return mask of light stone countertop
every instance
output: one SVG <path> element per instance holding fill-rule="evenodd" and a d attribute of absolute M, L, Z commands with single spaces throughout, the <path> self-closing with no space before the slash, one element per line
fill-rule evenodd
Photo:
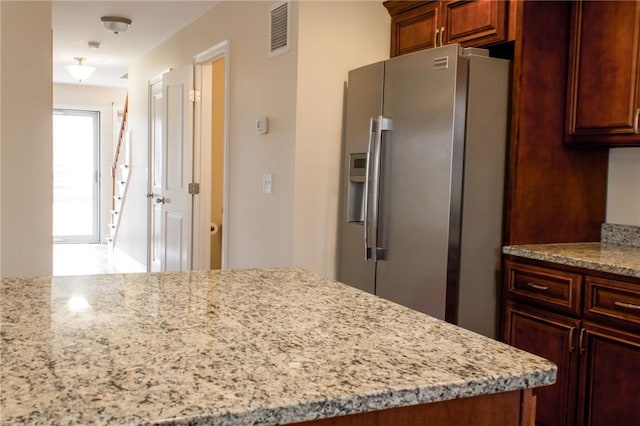
<path fill-rule="evenodd" d="M 547 244 L 516 245 L 503 247 L 503 253 L 520 257 L 577 267 L 620 275 L 640 278 L 640 247 L 606 243 L 591 242 L 593 243 L 569 243 Z"/>
<path fill-rule="evenodd" d="M 255 269 L 187 273 L 127 274 L 3 280 L 0 295 L 1 357 L 0 424 L 154 424 L 271 425 L 541 386 L 555 382 L 556 367 L 549 361 L 301 269 Z"/>

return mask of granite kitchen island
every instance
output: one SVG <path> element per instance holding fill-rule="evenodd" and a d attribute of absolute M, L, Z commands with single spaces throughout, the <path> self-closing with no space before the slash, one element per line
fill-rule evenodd
<path fill-rule="evenodd" d="M 258 269 L 209 272 L 107 275 L 3 280 L 1 292 L 1 363 L 0 424 L 158 424 L 269 425 L 317 420 L 318 424 L 392 412 L 391 422 L 419 422 L 420 407 L 453 406 L 459 415 L 476 413 L 450 404 L 473 400 L 492 407 L 494 397 L 510 396 L 505 404 L 521 418 L 516 424 L 529 424 L 531 388 L 554 383 L 557 367 L 543 359 L 301 269 Z M 477 424 L 473 419 L 461 417 L 463 424 Z M 509 411 L 498 405 L 488 411 Z"/>

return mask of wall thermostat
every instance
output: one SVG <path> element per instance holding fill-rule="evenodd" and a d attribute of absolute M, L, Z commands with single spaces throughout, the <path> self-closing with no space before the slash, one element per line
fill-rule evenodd
<path fill-rule="evenodd" d="M 260 117 L 255 120 L 255 133 L 260 134 L 264 134 L 268 133 L 268 129 L 269 121 L 268 117 Z"/>

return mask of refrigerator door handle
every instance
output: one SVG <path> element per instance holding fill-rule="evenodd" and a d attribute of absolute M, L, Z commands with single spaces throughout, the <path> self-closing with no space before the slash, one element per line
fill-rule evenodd
<path fill-rule="evenodd" d="M 375 121 L 375 137 L 373 147 L 373 178 L 371 194 L 372 209 L 371 216 L 371 221 L 372 225 L 371 234 L 372 250 L 370 250 L 370 258 L 375 262 L 383 259 L 383 249 L 378 247 L 379 206 L 380 194 L 380 184 L 382 153 L 382 132 L 392 130 L 392 123 L 391 119 L 386 118 L 381 115 Z"/>
<path fill-rule="evenodd" d="M 370 259 L 371 253 L 369 242 L 369 219 L 370 175 L 370 162 L 372 155 L 372 147 L 376 125 L 376 119 L 371 116 L 369 127 L 369 136 L 366 160 L 365 178 L 364 187 L 364 198 L 363 202 L 364 206 L 364 235 L 365 261 Z"/>
<path fill-rule="evenodd" d="M 376 263 L 378 259 L 377 253 L 378 239 L 379 193 L 380 159 L 380 148 L 382 136 L 381 126 L 382 116 L 380 116 L 374 120 L 374 127 L 375 137 L 373 140 L 372 177 L 371 200 L 371 212 L 370 216 L 371 222 L 371 238 L 370 259 Z"/>

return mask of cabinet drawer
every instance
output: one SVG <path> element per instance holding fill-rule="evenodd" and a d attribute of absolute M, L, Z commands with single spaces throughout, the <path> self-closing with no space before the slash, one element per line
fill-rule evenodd
<path fill-rule="evenodd" d="M 635 328 L 640 328 L 640 285 L 594 277 L 585 276 L 585 318 L 600 319 L 610 319 L 618 322 L 622 322 Z"/>
<path fill-rule="evenodd" d="M 558 310 L 578 315 L 580 314 L 580 295 L 582 278 L 580 274 L 507 261 L 506 265 L 507 281 L 507 293 L 515 299 L 525 300 L 538 304 L 553 307 Z"/>

